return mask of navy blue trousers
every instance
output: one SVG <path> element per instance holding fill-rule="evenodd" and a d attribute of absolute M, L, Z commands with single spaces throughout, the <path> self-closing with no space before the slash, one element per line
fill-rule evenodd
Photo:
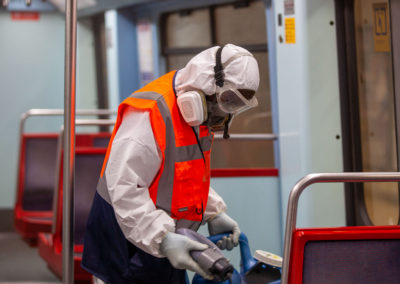
<path fill-rule="evenodd" d="M 116 220 L 112 206 L 109 204 L 96 192 L 89 217 L 84 239 L 84 249 L 81 266 L 90 273 L 101 279 L 108 284 L 187 284 L 186 279 L 186 271 L 173 268 L 167 258 L 157 258 L 141 250 L 128 241 L 124 236 Z"/>

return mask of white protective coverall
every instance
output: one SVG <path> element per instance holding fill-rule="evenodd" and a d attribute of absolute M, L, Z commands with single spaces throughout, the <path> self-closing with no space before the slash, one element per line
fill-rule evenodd
<path fill-rule="evenodd" d="M 125 113 L 120 126 L 114 138 L 106 170 L 107 184 L 112 205 L 119 225 L 125 237 L 137 247 L 150 254 L 157 257 L 163 257 L 159 250 L 161 241 L 167 233 L 175 231 L 175 221 L 164 211 L 156 208 L 150 197 L 148 189 L 161 166 L 161 155 L 154 137 L 148 112 L 129 109 Z M 186 66 L 178 71 L 175 80 L 175 90 L 178 96 L 186 91 L 195 90 L 202 90 L 207 96 L 215 93 L 217 88 L 215 84 L 214 75 L 215 56 L 218 46 L 206 50 L 193 57 Z M 257 90 L 259 84 L 258 67 L 256 60 L 248 51 L 235 45 L 228 44 L 224 46 L 221 60 L 224 67 L 225 81 L 232 83 L 239 89 Z M 203 218 L 204 222 L 226 210 L 226 205 L 222 199 L 214 190 L 210 188 L 207 206 Z M 138 169 L 137 164 L 143 165 Z"/>

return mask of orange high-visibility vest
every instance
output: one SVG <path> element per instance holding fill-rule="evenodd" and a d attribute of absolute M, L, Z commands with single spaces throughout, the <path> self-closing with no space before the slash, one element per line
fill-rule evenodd
<path fill-rule="evenodd" d="M 173 218 L 178 220 L 201 221 L 207 204 L 210 182 L 210 155 L 213 135 L 206 126 L 200 126 L 197 139 L 194 130 L 186 123 L 181 115 L 176 102 L 176 96 L 173 84 L 176 71 L 173 71 L 148 84 L 134 93 L 120 104 L 117 119 L 104 162 L 99 185 L 104 184 L 100 182 L 104 177 L 108 159 L 114 137 L 121 123 L 125 109 L 133 108 L 145 111 L 149 111 L 151 124 L 154 136 L 162 155 L 161 167 L 151 184 L 149 188 L 150 196 L 157 208 L 163 209 Z"/>

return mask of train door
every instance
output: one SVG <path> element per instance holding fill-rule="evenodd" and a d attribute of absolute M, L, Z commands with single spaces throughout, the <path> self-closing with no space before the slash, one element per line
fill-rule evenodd
<path fill-rule="evenodd" d="M 337 0 L 336 4 L 341 95 L 344 160 L 344 171 L 385 172 L 399 171 L 400 99 L 399 79 L 400 77 L 400 52 L 399 48 L 400 36 L 399 32 L 400 0 L 361 0 L 347 1 Z M 399 185 L 395 183 L 367 183 L 363 184 L 346 185 L 346 209 L 348 225 L 390 225 L 399 224 Z"/>

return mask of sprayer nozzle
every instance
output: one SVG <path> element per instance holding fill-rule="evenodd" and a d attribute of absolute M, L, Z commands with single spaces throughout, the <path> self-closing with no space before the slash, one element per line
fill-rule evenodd
<path fill-rule="evenodd" d="M 210 269 L 210 271 L 214 276 L 216 281 L 225 281 L 231 278 L 234 269 L 233 267 L 226 258 L 220 258 L 214 263 Z"/>

